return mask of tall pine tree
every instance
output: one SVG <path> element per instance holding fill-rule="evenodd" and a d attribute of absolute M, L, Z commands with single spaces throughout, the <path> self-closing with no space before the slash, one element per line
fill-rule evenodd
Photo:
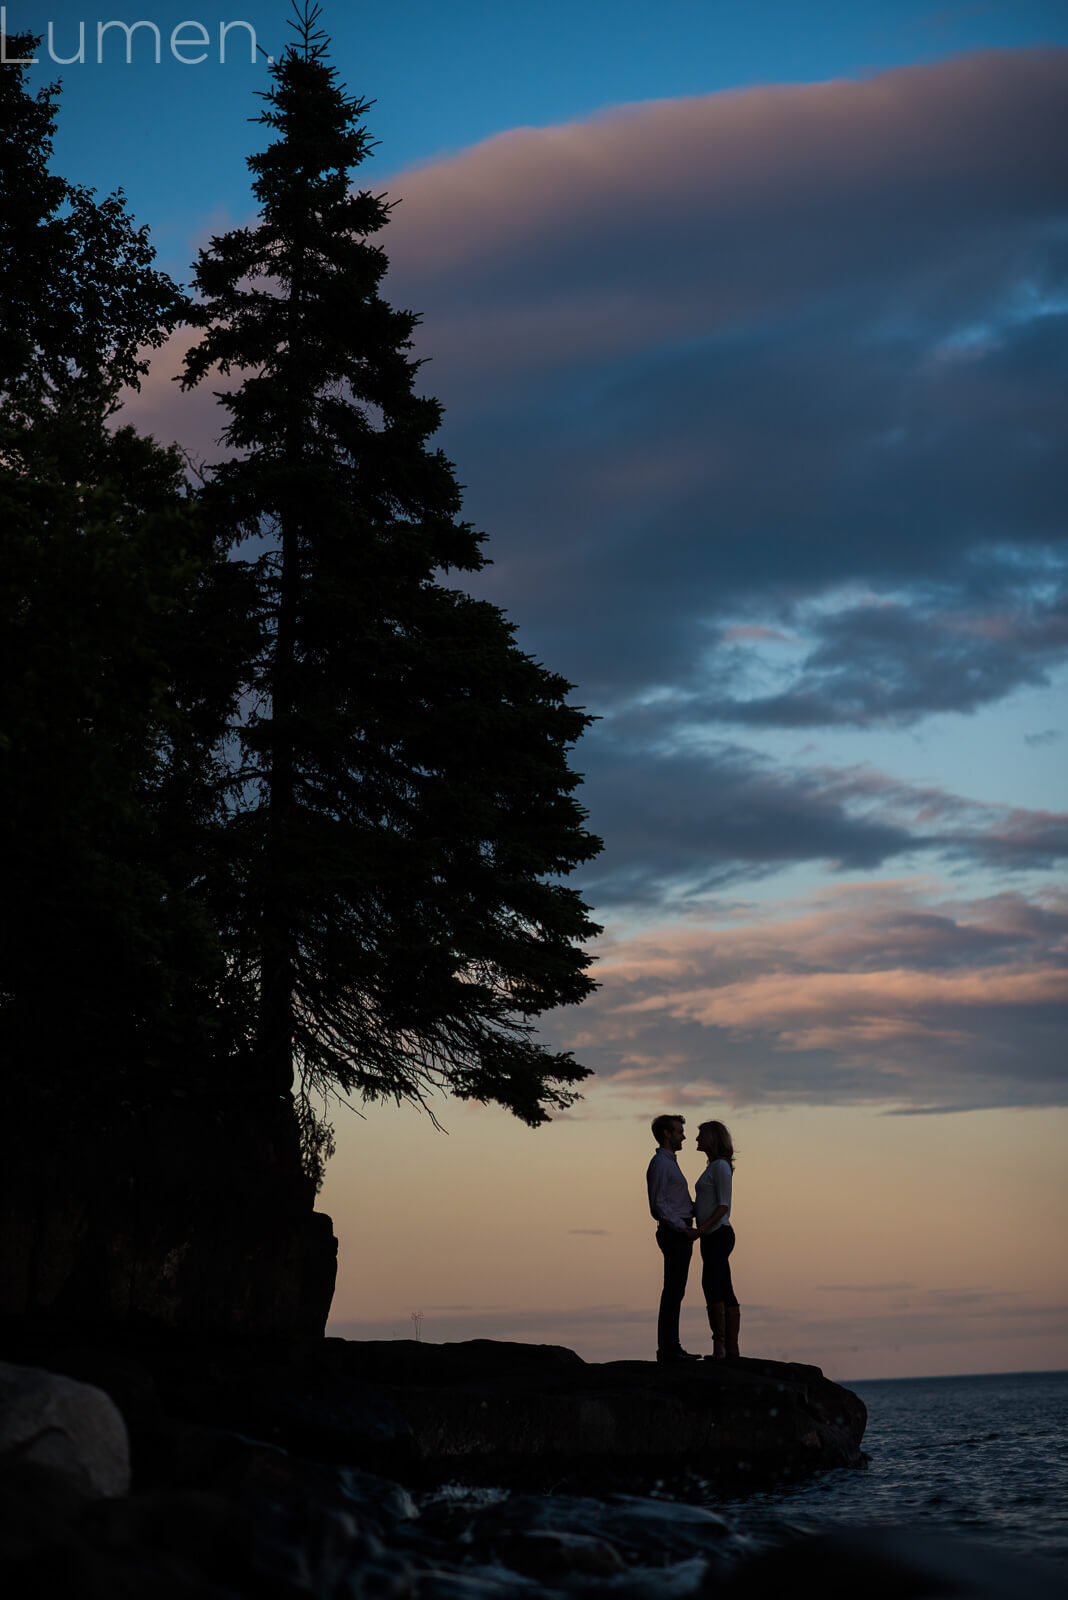
<path fill-rule="evenodd" d="M 317 7 L 296 7 L 298 40 L 273 66 L 261 121 L 275 137 L 250 163 L 260 220 L 212 240 L 196 266 L 203 337 L 187 356 L 186 386 L 216 372 L 241 378 L 218 398 L 229 414 L 224 438 L 235 454 L 215 468 L 206 501 L 236 544 L 252 539 L 262 641 L 238 731 L 244 801 L 232 818 L 233 891 L 226 922 L 230 961 L 254 997 L 255 1025 L 247 1047 L 263 1081 L 288 1094 L 295 1069 L 302 1087 L 423 1101 L 432 1088 L 504 1105 L 533 1126 L 570 1101 L 587 1070 L 536 1041 L 533 1019 L 550 1007 L 581 1001 L 593 987 L 582 942 L 597 931 L 577 893 L 559 881 L 601 846 L 585 828 L 567 752 L 591 719 L 565 700 L 571 686 L 520 651 L 500 610 L 439 581 L 439 575 L 482 567 L 481 536 L 459 518 L 461 498 L 449 461 L 429 443 L 441 420 L 439 403 L 414 392 L 419 363 L 410 354 L 417 315 L 390 307 L 378 292 L 388 261 L 373 239 L 388 221 L 389 205 L 351 187 L 350 173 L 369 153 L 365 103 L 347 95 L 328 62 Z"/>

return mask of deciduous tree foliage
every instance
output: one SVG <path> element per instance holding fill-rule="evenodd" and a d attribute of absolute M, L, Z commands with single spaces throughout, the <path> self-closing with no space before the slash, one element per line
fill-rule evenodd
<path fill-rule="evenodd" d="M 294 1066 L 304 1086 L 423 1101 L 431 1088 L 503 1104 L 534 1126 L 572 1099 L 586 1069 L 537 1042 L 533 1019 L 548 1008 L 581 1000 L 593 987 L 582 942 L 596 931 L 578 894 L 560 880 L 601 847 L 585 826 L 567 753 L 590 719 L 566 700 L 571 686 L 520 651 L 503 613 L 441 578 L 482 567 L 481 538 L 460 516 L 461 497 L 449 462 L 430 442 L 442 416 L 438 403 L 415 392 L 414 313 L 392 308 L 378 292 L 388 260 L 376 241 L 390 214 L 383 199 L 351 189 L 350 174 L 369 152 L 364 103 L 344 93 L 306 6 L 297 44 L 274 64 L 261 122 L 274 138 L 251 162 L 259 221 L 213 239 L 196 266 L 203 334 L 187 358 L 187 386 L 216 373 L 240 380 L 220 393 L 232 457 L 216 466 L 205 501 L 236 544 L 250 538 L 262 634 L 239 731 L 245 803 L 235 811 L 228 841 L 235 877 L 226 925 L 230 960 L 255 996 L 254 1060 L 280 1093 L 290 1090 Z"/>
<path fill-rule="evenodd" d="M 22 68 L 0 69 L 0 121 L 5 179 L 0 231 L 4 311 L 0 326 L 0 786 L 4 834 L 4 914 L 0 922 L 0 1045 L 12 1071 L 99 1086 L 110 1074 L 167 1082 L 206 1062 L 221 1040 L 222 954 L 204 893 L 224 778 L 215 753 L 234 698 L 241 631 L 240 573 L 224 560 L 185 491 L 180 455 L 111 422 L 123 385 L 135 384 L 146 368 L 145 350 L 158 345 L 183 316 L 183 296 L 155 269 L 146 232 L 133 228 L 120 193 L 102 200 L 50 173 L 49 162 L 56 115 L 56 88 L 28 93 Z M 9 39 L 8 57 L 29 55 L 36 40 Z"/>

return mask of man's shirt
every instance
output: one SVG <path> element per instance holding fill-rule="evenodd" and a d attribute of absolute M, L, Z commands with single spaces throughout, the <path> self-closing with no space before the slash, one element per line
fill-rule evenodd
<path fill-rule="evenodd" d="M 654 1154 L 647 1170 L 647 1181 L 650 1211 L 655 1220 L 679 1231 L 686 1231 L 694 1213 L 694 1205 L 686 1179 L 678 1165 L 675 1153 L 661 1146 Z"/>

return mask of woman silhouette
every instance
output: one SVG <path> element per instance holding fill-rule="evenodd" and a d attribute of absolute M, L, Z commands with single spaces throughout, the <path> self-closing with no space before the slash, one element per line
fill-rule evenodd
<path fill-rule="evenodd" d="M 738 1344 L 740 1317 L 739 1304 L 732 1285 L 729 1258 L 736 1241 L 730 1218 L 734 1150 L 728 1129 L 720 1121 L 708 1121 L 699 1125 L 695 1146 L 707 1156 L 707 1166 L 695 1187 L 695 1218 L 702 1259 L 702 1284 L 713 1341 L 713 1359 L 736 1358 L 739 1354 Z"/>

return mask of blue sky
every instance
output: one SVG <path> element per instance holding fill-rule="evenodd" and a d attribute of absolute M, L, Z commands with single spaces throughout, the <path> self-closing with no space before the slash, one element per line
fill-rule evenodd
<path fill-rule="evenodd" d="M 666 1100 L 870 1105 L 899 1111 L 1064 1103 L 1066 669 L 1064 420 L 1068 9 L 1061 5 L 825 4 L 428 5 L 403 2 L 371 13 L 326 6 L 334 58 L 350 89 L 377 101 L 368 122 L 382 146 L 359 180 L 400 200 L 386 237 L 389 297 L 422 311 L 426 385 L 447 407 L 442 437 L 495 563 L 478 585 L 518 622 L 520 643 L 569 677 L 600 721 L 576 754 L 594 827 L 607 841 L 584 884 L 606 929 L 596 999 L 545 1024 L 606 1080 Z M 227 64 L 153 63 L 145 29 L 127 67 L 115 33 L 95 64 L 95 17 L 67 0 L 25 18 L 71 55 L 84 17 L 89 61 L 67 68 L 56 167 L 105 191 L 121 182 L 168 269 L 181 278 L 196 245 L 250 215 L 246 168 L 264 72 L 235 31 Z M 181 341 L 162 356 L 130 414 L 211 461 L 218 427 L 206 388 L 182 400 L 172 383 Z M 223 15 L 248 21 L 268 51 L 285 41 L 284 7 L 252 4 Z M 168 31 L 189 14 L 184 3 L 126 12 Z M 197 13 L 217 51 L 219 13 Z"/>

